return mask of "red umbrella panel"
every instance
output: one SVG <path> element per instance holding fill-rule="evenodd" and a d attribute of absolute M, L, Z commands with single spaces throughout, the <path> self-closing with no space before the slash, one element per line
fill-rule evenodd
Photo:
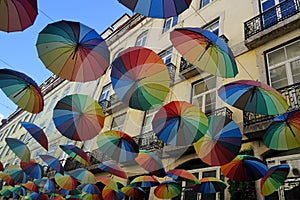
<path fill-rule="evenodd" d="M 38 192 L 39 188 L 38 187 L 34 182 L 30 181 L 29 181 L 26 183 L 20 185 L 22 186 L 29 190 L 34 192 Z"/>
<path fill-rule="evenodd" d="M 0 30 L 7 32 L 13 32 L 22 31 L 26 29 L 31 26 L 34 22 L 38 14 L 37 1 L 38 0 L 2 0 L 4 1 L 0 1 Z"/>
<path fill-rule="evenodd" d="M 28 176 L 35 179 L 39 179 L 43 177 L 43 172 L 44 174 L 43 168 L 36 160 L 32 159 L 29 160 L 31 161 L 27 162 L 29 163 L 21 161 L 20 164 L 21 167 Z"/>
<path fill-rule="evenodd" d="M 32 123 L 26 122 L 20 122 L 21 124 L 30 134 L 38 143 L 48 151 L 48 139 L 43 130 L 43 129 Z"/>

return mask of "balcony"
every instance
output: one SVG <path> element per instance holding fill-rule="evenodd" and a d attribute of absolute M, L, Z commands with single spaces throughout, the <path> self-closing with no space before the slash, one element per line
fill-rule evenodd
<path fill-rule="evenodd" d="M 119 100 L 116 94 L 112 94 L 107 101 L 107 99 L 106 99 L 99 101 L 99 103 L 101 106 L 103 110 L 104 114 L 108 115 L 113 113 L 114 109 L 118 109 L 118 110 L 126 107 L 126 105 Z"/>
<path fill-rule="evenodd" d="M 273 7 L 249 20 L 244 23 L 245 45 L 251 49 L 255 48 L 265 43 L 283 35 L 291 31 L 299 28 L 300 24 L 300 7 L 299 9 L 300 2 L 299 0 L 293 1 L 295 0 L 286 0 L 281 3 Z"/>
<path fill-rule="evenodd" d="M 266 130 L 274 117 L 275 116 L 270 116 L 254 114 L 249 112 L 244 112 L 243 118 L 244 132 L 246 136 L 250 139 L 261 139 L 263 136 Z M 296 83 L 296 84 L 277 89 L 278 92 L 282 94 L 287 101 L 289 106 L 289 110 L 297 110 L 299 109 L 300 101 L 300 83 Z"/>
<path fill-rule="evenodd" d="M 150 131 L 150 132 L 142 134 L 138 136 L 133 137 L 133 138 L 139 145 L 140 150 L 146 150 L 151 151 L 158 150 L 163 148 L 164 144 L 161 140 L 159 140 L 153 131 Z"/>
<path fill-rule="evenodd" d="M 193 65 L 186 60 L 182 57 L 181 57 L 179 73 L 180 76 L 186 79 L 188 79 L 197 75 L 201 73 L 203 71 L 201 70 L 197 67 Z"/>
<path fill-rule="evenodd" d="M 168 65 L 167 63 L 167 66 L 170 78 L 170 85 L 172 86 L 174 84 L 176 71 L 176 67 L 173 63 L 169 63 Z"/>

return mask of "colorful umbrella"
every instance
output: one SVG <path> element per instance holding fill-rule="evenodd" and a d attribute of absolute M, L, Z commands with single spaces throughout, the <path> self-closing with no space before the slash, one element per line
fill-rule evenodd
<path fill-rule="evenodd" d="M 43 177 L 41 178 L 35 179 L 33 180 L 34 184 L 41 188 L 43 188 L 46 183 L 48 179 L 48 177 Z"/>
<path fill-rule="evenodd" d="M 72 176 L 73 178 L 77 179 L 80 183 L 85 184 L 95 184 L 97 183 L 96 176 L 95 178 L 94 174 L 87 170 L 83 168 L 79 168 L 68 172 L 68 174 Z"/>
<path fill-rule="evenodd" d="M 43 97 L 41 91 L 39 87 L 34 80 L 29 77 L 23 73 L 8 69 L 0 69 L 0 87 L 5 94 L 9 98 L 17 105 L 23 109 L 29 112 L 34 113 L 38 113 L 42 111 L 44 106 L 44 102 Z"/>
<path fill-rule="evenodd" d="M 156 186 L 160 184 L 158 180 L 151 176 L 147 175 L 141 175 L 143 176 L 139 176 L 133 179 L 130 183 L 130 185 L 134 186 L 135 187 L 143 187 L 141 188 L 147 187 L 151 187 Z"/>
<path fill-rule="evenodd" d="M 10 149 L 23 161 L 25 162 L 29 162 L 30 160 L 30 151 L 26 144 L 19 140 L 14 138 L 5 138 L 5 140 Z"/>
<path fill-rule="evenodd" d="M 0 1 L 0 30 L 2 31 L 9 32 L 13 32 L 22 31 L 31 26 L 34 22 L 36 18 L 38 13 L 37 2 L 36 0 L 14 0 L 16 1 L 8 0 L 2 0 L 4 1 Z"/>
<path fill-rule="evenodd" d="M 64 173 L 64 169 L 62 165 L 58 159 L 52 156 L 48 155 L 39 155 L 42 160 L 50 167 L 57 172 L 61 173 L 62 174 Z"/>
<path fill-rule="evenodd" d="M 120 191 L 118 191 L 118 192 L 114 190 L 107 186 L 106 185 L 103 189 L 101 195 L 102 193 L 102 198 L 105 200 L 122 200 L 124 198 L 124 194 Z"/>
<path fill-rule="evenodd" d="M 72 176 L 68 175 L 63 175 L 59 173 L 56 173 L 54 177 L 55 179 L 56 184 L 61 188 L 67 190 L 75 190 L 78 184 L 77 183 L 76 178 L 75 180 Z"/>
<path fill-rule="evenodd" d="M 28 176 L 32 178 L 38 179 L 43 177 L 43 172 L 44 174 L 43 168 L 36 160 L 32 159 L 31 158 L 29 162 L 25 162 L 21 161 L 20 164 L 21 167 Z"/>
<path fill-rule="evenodd" d="M 189 145 L 197 141 L 206 133 L 208 126 L 208 120 L 204 113 L 202 112 L 200 108 L 193 105 L 187 102 L 183 101 L 173 101 L 163 106 L 157 113 L 156 113 L 152 122 L 153 131 L 155 132 L 157 137 L 164 142 L 171 145 L 176 146 L 184 146 Z"/>
<path fill-rule="evenodd" d="M 221 87 L 218 91 L 219 97 L 227 103 L 235 107 L 248 112 L 265 115 L 274 115 L 281 114 L 287 111 L 288 107 L 287 102 L 279 92 L 267 85 L 263 83 L 257 81 L 249 80 L 239 80 L 227 84 Z"/>
<path fill-rule="evenodd" d="M 265 176 L 261 179 L 260 186 L 261 194 L 265 196 L 271 195 L 274 192 L 283 184 L 288 175 L 290 170 L 290 166 L 286 164 L 284 164 L 280 165 L 274 166 L 270 168 Z"/>
<path fill-rule="evenodd" d="M 170 177 L 176 180 L 179 178 L 182 178 L 186 180 L 192 181 L 197 183 L 199 182 L 198 178 L 193 175 L 193 174 L 189 172 L 184 169 L 174 169 L 167 171 L 166 176 Z"/>
<path fill-rule="evenodd" d="M 134 198 L 144 198 L 146 194 L 146 192 L 140 187 L 126 186 L 122 188 L 121 187 L 121 192 L 127 196 Z"/>
<path fill-rule="evenodd" d="M 38 54 L 40 58 L 46 67 L 55 74 L 62 78 L 72 81 L 85 82 L 95 80 L 104 74 L 109 65 L 110 59 L 110 52 L 104 39 L 94 30 L 78 22 L 65 21 L 55 22 L 46 26 L 39 34 L 36 46 L 37 46 Z"/>
<path fill-rule="evenodd" d="M 163 182 L 158 186 L 155 188 L 154 193 L 155 196 L 161 199 L 168 199 L 176 197 L 181 194 L 182 188 L 181 184 L 178 183 L 172 180 L 168 180 L 168 181 Z"/>
<path fill-rule="evenodd" d="M 300 111 L 298 110 L 293 110 L 295 111 L 290 111 L 280 115 L 273 119 L 272 123 L 271 123 L 266 132 L 263 138 L 263 141 L 266 146 L 271 149 L 278 150 L 287 150 L 296 148 L 300 147 Z"/>
<path fill-rule="evenodd" d="M 38 188 L 36 184 L 35 186 L 35 183 L 31 181 L 29 181 L 26 183 L 20 185 L 22 186 L 29 190 L 34 192 L 38 192 Z"/>
<path fill-rule="evenodd" d="M 48 141 L 47 137 L 44 132 L 43 129 L 32 123 L 26 122 L 20 122 L 20 123 L 30 134 L 38 143 L 48 151 Z"/>
<path fill-rule="evenodd" d="M 19 185 L 17 185 L 9 189 L 11 192 L 17 195 L 26 196 L 27 194 L 27 192 L 25 188 Z"/>
<path fill-rule="evenodd" d="M 82 200 L 102 200 L 102 196 L 99 194 L 86 194 L 82 195 Z"/>
<path fill-rule="evenodd" d="M 230 78 L 235 77 L 238 71 L 234 56 L 232 52 L 224 40 L 223 40 L 213 33 L 207 30 L 199 28 L 177 28 L 170 33 L 170 38 L 173 45 L 182 56 L 187 59 L 190 63 L 211 74 L 222 77 L 226 78 Z"/>
<path fill-rule="evenodd" d="M 235 158 L 238 154 L 240 150 L 242 141 L 242 136 L 239 128 L 234 121 L 229 119 L 224 116 L 209 116 L 209 126 L 207 133 L 195 143 L 194 142 L 194 147 L 197 154 L 202 161 L 211 166 L 220 166 L 225 164 L 229 162 Z"/>
<path fill-rule="evenodd" d="M 97 186 L 93 184 L 87 184 L 82 188 L 82 192 L 88 193 L 91 194 L 101 194 L 101 192 Z"/>
<path fill-rule="evenodd" d="M 2 162 L 0 162 L 0 171 L 4 171 L 4 168 Z"/>
<path fill-rule="evenodd" d="M 164 177 L 166 174 L 163 163 L 157 155 L 149 151 L 145 150 L 140 150 L 138 155 L 135 159 L 135 160 L 140 166 L 146 170 L 152 175 L 158 176 L 160 177 Z"/>
<path fill-rule="evenodd" d="M 230 162 L 222 166 L 221 169 L 222 173 L 228 178 L 232 179 L 236 181 L 255 181 L 261 178 L 266 174 L 268 169 L 267 167 L 262 161 L 257 158 L 253 156 L 245 155 L 238 155 L 237 157 Z"/>
<path fill-rule="evenodd" d="M 99 176 L 95 178 L 98 180 L 96 181 L 103 183 L 103 184 L 111 189 L 112 189 L 117 192 L 119 191 L 119 189 L 117 184 L 118 183 L 114 181 L 111 177 L 105 176 Z"/>
<path fill-rule="evenodd" d="M 5 182 L 6 182 L 7 185 L 14 185 L 14 180 L 9 174 L 4 172 L 0 172 L 0 179 L 1 179 Z"/>
<path fill-rule="evenodd" d="M 78 195 L 82 193 L 83 192 L 79 189 L 70 190 L 60 189 L 59 192 L 60 194 L 67 195 Z"/>
<path fill-rule="evenodd" d="M 48 200 L 48 196 L 45 194 L 41 192 L 34 192 L 30 194 L 29 199 L 30 200 Z"/>
<path fill-rule="evenodd" d="M 61 134 L 70 139 L 78 141 L 83 141 L 91 139 L 98 135 L 102 128 L 104 123 L 104 115 L 101 107 L 97 101 L 86 95 L 80 94 L 72 94 L 74 95 L 69 95 L 58 101 L 54 109 L 53 114 L 53 120 L 56 127 Z"/>
<path fill-rule="evenodd" d="M 7 170 L 7 174 L 10 175 L 11 179 L 12 177 L 14 181 L 16 183 L 26 183 L 28 181 L 28 177 L 25 172 L 21 169 L 19 165 L 12 165 L 10 166 L 9 166 Z"/>
<path fill-rule="evenodd" d="M 9 198 L 12 193 L 11 191 L 10 191 L 13 187 L 9 185 L 7 186 L 3 186 L 3 187 L 0 191 L 0 195 L 5 197 Z"/>
<path fill-rule="evenodd" d="M 106 161 L 102 163 L 97 166 L 97 168 L 104 171 L 119 177 L 126 179 L 128 178 L 126 173 L 120 166 L 115 163 L 111 161 Z"/>
<path fill-rule="evenodd" d="M 70 156 L 74 159 L 83 164 L 87 166 L 89 166 L 91 165 L 90 162 L 88 155 L 81 149 L 74 145 L 70 144 L 63 144 L 58 146 Z"/>
<path fill-rule="evenodd" d="M 118 162 L 125 162 L 130 161 L 136 158 L 138 154 L 139 150 L 138 144 L 136 143 L 134 139 L 125 133 L 120 131 L 117 131 L 112 130 L 101 133 L 97 137 L 97 144 L 100 150 L 105 154 L 113 159 Z"/>
<path fill-rule="evenodd" d="M 147 1 L 139 0 L 133 0 L 129 1 L 127 0 L 118 0 L 119 2 L 131 10 L 135 13 L 138 13 L 145 16 L 153 18 L 160 18 L 164 19 L 169 18 L 175 16 L 177 16 L 183 12 L 187 9 L 188 9 L 192 1 L 193 0 L 179 0 L 175 1 L 163 0 L 145 0 Z"/>
<path fill-rule="evenodd" d="M 203 178 L 200 180 L 200 184 L 196 184 L 193 186 L 193 190 L 200 193 L 207 194 L 213 194 L 225 190 L 227 186 L 226 183 L 221 180 L 214 177 L 205 177 L 207 178 Z"/>
<path fill-rule="evenodd" d="M 112 64 L 111 79 L 113 88 L 115 92 L 119 99 L 128 105 L 132 108 L 145 111 L 151 109 L 156 106 L 162 104 L 169 92 L 170 78 L 168 70 L 161 57 L 151 50 L 143 47 L 131 47 L 121 52 L 118 57 L 114 60 Z"/>
<path fill-rule="evenodd" d="M 46 193 L 54 193 L 56 190 L 56 186 L 53 180 L 49 179 L 48 179 L 45 184 L 43 188 L 44 189 Z"/>

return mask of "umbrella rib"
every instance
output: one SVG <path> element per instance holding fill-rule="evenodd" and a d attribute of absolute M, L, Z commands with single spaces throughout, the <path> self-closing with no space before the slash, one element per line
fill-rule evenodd
<path fill-rule="evenodd" d="M 296 136 L 291 126 L 290 127 L 290 123 L 286 121 L 286 123 L 288 127 L 291 131 L 294 137 L 296 137 Z"/>

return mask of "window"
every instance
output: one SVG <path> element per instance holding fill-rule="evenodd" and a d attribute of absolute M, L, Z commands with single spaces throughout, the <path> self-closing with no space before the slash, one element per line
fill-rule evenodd
<path fill-rule="evenodd" d="M 177 25 L 178 21 L 178 16 L 174 16 L 174 17 L 169 18 L 165 20 L 163 29 L 163 33 L 169 30 L 173 27 Z"/>
<path fill-rule="evenodd" d="M 220 19 L 216 20 L 205 26 L 204 29 L 208 30 L 214 33 L 219 36 L 219 20 Z"/>
<path fill-rule="evenodd" d="M 211 112 L 216 109 L 217 86 L 217 77 L 213 76 L 211 76 L 207 78 L 198 82 L 194 83 L 192 86 L 193 91 L 192 92 L 193 97 L 192 98 L 192 103 L 195 105 L 199 106 L 202 110 L 203 112 L 207 113 Z"/>
<path fill-rule="evenodd" d="M 135 46 L 145 46 L 147 37 L 148 31 L 146 31 L 144 32 L 138 36 L 136 41 Z"/>
<path fill-rule="evenodd" d="M 111 83 L 107 85 L 106 85 L 102 88 L 101 97 L 100 95 L 99 103 L 101 106 L 104 111 L 105 109 L 107 106 L 107 104 L 109 99 L 109 95 L 111 87 Z"/>
<path fill-rule="evenodd" d="M 150 110 L 146 112 L 145 113 L 145 117 L 143 122 L 142 133 L 143 134 L 145 134 L 151 132 L 153 130 L 152 127 L 152 121 L 156 113 L 157 109 L 153 109 L 151 110 Z"/>
<path fill-rule="evenodd" d="M 159 54 L 162 59 L 167 66 L 170 62 L 171 64 L 172 58 L 172 47 L 171 47 L 167 49 L 163 51 L 163 52 Z"/>
<path fill-rule="evenodd" d="M 279 48 L 273 51 L 266 53 L 267 65 L 268 65 L 269 79 L 270 82 L 272 87 L 276 89 L 284 87 L 300 82 L 300 40 L 297 41 L 289 44 Z"/>
<path fill-rule="evenodd" d="M 213 1 L 214 0 L 200 0 L 200 8 L 203 8 L 204 7 Z"/>
<path fill-rule="evenodd" d="M 126 115 L 126 113 L 124 113 L 122 114 L 117 116 L 113 118 L 112 124 L 111 126 L 111 130 L 115 130 L 122 131 Z"/>

